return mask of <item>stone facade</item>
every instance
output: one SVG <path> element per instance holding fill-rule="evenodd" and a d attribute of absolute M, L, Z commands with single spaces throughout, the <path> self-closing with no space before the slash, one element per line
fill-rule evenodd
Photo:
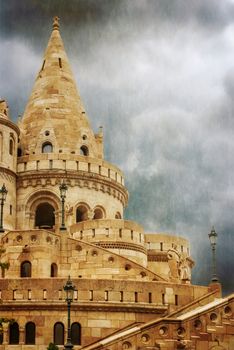
<path fill-rule="evenodd" d="M 3 322 L 0 337 L 0 350 L 15 349 L 45 349 L 51 341 L 63 346 L 67 335 L 67 306 L 65 302 L 63 288 L 69 275 L 75 286 L 74 299 L 71 310 L 72 340 L 76 349 L 194 349 L 198 350 L 219 349 L 234 350 L 234 300 L 234 295 L 221 299 L 221 285 L 199 286 L 191 285 L 191 273 L 194 263 L 190 255 L 189 242 L 184 238 L 163 233 L 145 233 L 143 228 L 135 222 L 124 220 L 124 210 L 128 202 L 128 192 L 124 184 L 124 176 L 120 169 L 103 159 L 103 139 L 102 128 L 95 134 L 92 130 L 78 92 L 60 35 L 58 19 L 54 18 L 52 33 L 30 98 L 22 118 L 17 126 L 9 119 L 8 108 L 4 100 L 0 101 L 0 178 L 7 188 L 8 192 L 4 207 L 3 223 L 5 231 L 1 236 L 1 262 L 10 264 L 8 269 L 3 268 L 0 280 L 1 318 L 15 319 L 13 323 Z M 62 230 L 62 212 L 59 186 L 63 181 L 68 187 L 65 200 L 64 216 L 66 229 Z"/>

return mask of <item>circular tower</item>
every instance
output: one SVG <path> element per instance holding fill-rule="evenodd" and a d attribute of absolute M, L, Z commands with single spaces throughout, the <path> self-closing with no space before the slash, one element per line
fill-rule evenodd
<path fill-rule="evenodd" d="M 123 215 L 123 210 L 128 200 L 128 193 L 124 185 L 123 174 L 117 167 L 103 160 L 103 140 L 102 127 L 96 135 L 92 130 L 77 89 L 60 34 L 58 22 L 55 18 L 52 32 L 44 56 L 42 65 L 38 74 L 21 122 L 19 126 L 21 131 L 20 154 L 18 158 L 17 201 L 18 199 L 17 228 L 22 229 L 44 228 L 57 231 L 61 224 L 60 201 L 59 185 L 64 180 L 69 187 L 66 195 L 65 219 L 67 228 L 74 224 L 85 220 L 102 219 L 121 219 Z"/>
<path fill-rule="evenodd" d="M 17 154 L 17 148 L 19 132 L 19 128 L 9 119 L 8 108 L 7 104 L 5 100 L 0 100 L 0 180 L 0 188 L 4 183 L 8 192 L 4 205 L 3 220 L 3 225 L 4 229 L 10 230 L 15 229 L 16 219 L 16 176 Z"/>

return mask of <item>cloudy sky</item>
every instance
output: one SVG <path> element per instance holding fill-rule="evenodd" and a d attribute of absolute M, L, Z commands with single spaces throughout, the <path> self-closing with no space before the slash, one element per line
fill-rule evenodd
<path fill-rule="evenodd" d="M 197 261 L 193 282 L 208 284 L 211 272 L 208 235 L 213 224 L 218 234 L 218 272 L 226 293 L 234 290 L 233 272 L 234 268 L 233 248 L 234 224 L 234 63 L 234 0 L 27 0 L 0 0 L 0 97 L 8 99 L 12 118 L 16 122 L 18 115 L 22 115 L 37 72 L 41 66 L 43 53 L 51 32 L 52 17 L 57 14 L 61 20 L 61 32 L 80 92 L 95 131 L 101 124 L 105 129 L 105 158 L 116 164 L 125 172 L 130 196 L 129 206 L 124 217 L 140 222 L 150 232 L 164 231 L 184 236 L 191 240 L 193 258 Z"/>

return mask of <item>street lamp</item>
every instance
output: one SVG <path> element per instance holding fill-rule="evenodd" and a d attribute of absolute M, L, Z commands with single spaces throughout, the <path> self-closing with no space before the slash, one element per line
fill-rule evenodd
<path fill-rule="evenodd" d="M 62 220 L 60 230 L 66 230 L 64 219 L 65 217 L 65 210 L 64 203 L 65 205 L 66 192 L 68 188 L 66 184 L 63 181 L 59 187 L 60 191 L 60 195 L 62 207 Z"/>
<path fill-rule="evenodd" d="M 67 341 L 63 348 L 66 350 L 70 350 L 73 348 L 73 344 L 71 342 L 71 336 L 70 317 L 70 312 L 71 304 L 73 300 L 73 298 L 75 287 L 72 282 L 69 275 L 68 279 L 65 286 L 63 288 L 66 293 L 66 297 L 65 301 L 67 302 L 68 318 L 67 329 Z"/>
<path fill-rule="evenodd" d="M 217 238 L 218 236 L 213 226 L 212 229 L 210 233 L 208 234 L 212 250 L 212 277 L 211 281 L 214 282 L 219 282 L 216 272 L 216 250 Z"/>
<path fill-rule="evenodd" d="M 6 199 L 7 194 L 8 192 L 5 186 L 5 184 L 3 184 L 3 185 L 0 189 L 0 198 L 1 204 L 0 221 L 0 232 L 4 232 L 3 225 L 3 211 L 4 203 Z"/>

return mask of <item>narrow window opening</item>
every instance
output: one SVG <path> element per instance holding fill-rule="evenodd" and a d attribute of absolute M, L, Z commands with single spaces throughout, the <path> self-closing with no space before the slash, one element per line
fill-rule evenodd
<path fill-rule="evenodd" d="M 165 294 L 162 294 L 162 304 L 165 304 Z"/>
<path fill-rule="evenodd" d="M 17 150 L 17 156 L 20 157 L 22 156 L 22 150 L 23 149 L 19 148 Z"/>
<path fill-rule="evenodd" d="M 61 288 L 58 292 L 58 296 L 59 300 L 62 300 L 62 292 Z"/>
<path fill-rule="evenodd" d="M 13 141 L 14 140 L 10 139 L 9 144 L 9 154 L 12 155 L 13 155 Z"/>
<path fill-rule="evenodd" d="M 120 291 L 120 302 L 123 302 L 123 291 Z"/>
<path fill-rule="evenodd" d="M 19 344 L 19 326 L 17 322 L 15 322 L 9 325 L 9 344 L 13 345 L 14 344 Z"/>
<path fill-rule="evenodd" d="M 47 298 L 47 290 L 45 289 L 43 289 L 43 300 L 46 300 Z"/>
<path fill-rule="evenodd" d="M 138 300 L 138 292 L 135 292 L 135 301 L 137 304 Z"/>
<path fill-rule="evenodd" d="M 31 263 L 28 261 L 24 261 L 23 263 L 22 261 L 21 268 L 21 272 L 20 277 L 31 277 Z"/>
<path fill-rule="evenodd" d="M 91 172 L 91 165 L 92 164 L 88 163 L 88 172 Z"/>
<path fill-rule="evenodd" d="M 110 169 L 108 169 L 108 176 L 110 179 Z"/>
<path fill-rule="evenodd" d="M 80 234 L 80 239 L 83 239 L 83 231 L 81 229 Z"/>
<path fill-rule="evenodd" d="M 150 291 L 148 297 L 149 295 L 149 303 L 152 303 L 152 293 Z"/>
<path fill-rule="evenodd" d="M 57 264 L 56 263 L 52 263 L 51 266 L 51 277 L 57 277 L 58 267 L 57 269 Z"/>
<path fill-rule="evenodd" d="M 178 303 L 178 295 L 175 295 L 175 304 L 177 307 Z"/>
<path fill-rule="evenodd" d="M 163 242 L 160 242 L 160 251 L 163 251 Z"/>
<path fill-rule="evenodd" d="M 95 229 L 92 229 L 92 237 L 95 237 Z"/>
<path fill-rule="evenodd" d="M 65 171 L 66 169 L 66 160 L 63 160 L 63 167 Z"/>
<path fill-rule="evenodd" d="M 105 291 L 105 301 L 108 301 L 108 291 Z"/>
<path fill-rule="evenodd" d="M 76 161 L 76 166 L 78 172 L 79 169 L 79 161 Z"/>
<path fill-rule="evenodd" d="M 10 205 L 9 209 L 10 207 L 10 215 L 12 215 L 12 205 Z"/>
<path fill-rule="evenodd" d="M 133 240 L 133 230 L 131 230 L 131 240 Z"/>
<path fill-rule="evenodd" d="M 74 345 L 81 345 L 81 325 L 79 323 L 75 322 L 73 324 L 72 322 L 71 329 L 71 343 Z"/>
<path fill-rule="evenodd" d="M 49 168 L 50 170 L 53 169 L 53 160 L 49 160 Z"/>
<path fill-rule="evenodd" d="M 109 237 L 109 228 L 106 228 L 106 237 Z"/>
<path fill-rule="evenodd" d="M 27 169 L 27 164 L 28 163 L 24 162 L 24 171 L 28 170 Z"/>
<path fill-rule="evenodd" d="M 30 345 L 36 344 L 35 343 L 35 337 L 36 331 L 35 333 L 36 328 L 35 324 L 32 322 L 28 322 L 25 327 L 25 344 Z"/>
<path fill-rule="evenodd" d="M 62 61 L 60 57 L 59 60 L 59 67 L 62 68 Z"/>
<path fill-rule="evenodd" d="M 119 237 L 122 238 L 122 229 L 119 229 Z"/>
<path fill-rule="evenodd" d="M 99 175 L 101 175 L 101 166 L 99 166 Z"/>
<path fill-rule="evenodd" d="M 54 329 L 54 344 L 59 345 L 63 345 L 64 343 L 64 327 L 63 323 L 59 322 L 57 322 L 56 324 L 55 322 Z"/>
<path fill-rule="evenodd" d="M 89 293 L 89 300 L 92 301 L 93 301 L 93 290 L 90 290 Z"/>
<path fill-rule="evenodd" d="M 36 164 L 36 170 L 39 170 L 39 165 L 40 161 L 37 161 Z"/>
<path fill-rule="evenodd" d="M 15 290 L 17 289 L 13 290 L 13 300 L 16 300 L 16 296 L 17 290 Z"/>
<path fill-rule="evenodd" d="M 74 290 L 74 296 L 73 297 L 76 302 L 78 299 L 78 290 Z"/>
<path fill-rule="evenodd" d="M 29 288 L 28 293 L 28 300 L 31 300 L 32 294 L 32 292 Z"/>

